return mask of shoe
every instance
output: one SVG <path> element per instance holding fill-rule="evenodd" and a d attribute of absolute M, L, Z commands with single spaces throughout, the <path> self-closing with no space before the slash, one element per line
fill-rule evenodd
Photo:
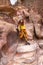
<path fill-rule="evenodd" d="M 27 41 L 26 40 L 26 45 L 30 45 L 31 44 Z"/>

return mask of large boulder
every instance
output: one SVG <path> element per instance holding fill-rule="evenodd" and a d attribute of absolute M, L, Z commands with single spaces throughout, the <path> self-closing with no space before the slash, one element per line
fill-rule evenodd
<path fill-rule="evenodd" d="M 35 29 L 35 33 L 38 38 L 43 38 L 43 22 L 42 18 L 40 14 L 37 13 L 39 12 L 35 12 L 35 11 L 31 9 L 29 13 L 29 18 L 31 23 L 32 21 Z"/>
<path fill-rule="evenodd" d="M 16 65 L 17 62 L 17 65 L 23 64 L 24 65 L 24 64 L 29 65 L 29 64 L 32 65 L 33 64 L 34 65 L 36 62 L 37 64 L 36 59 L 36 54 L 37 44 L 33 44 L 29 45 L 24 45 L 20 46 L 18 45 L 17 49 L 17 53 L 14 57 L 14 64 Z"/>
<path fill-rule="evenodd" d="M 43 24 L 42 24 L 39 22 L 34 24 L 35 29 L 35 33 L 38 38 L 43 38 Z"/>
<path fill-rule="evenodd" d="M 13 24 L 10 24 L 5 21 L 1 20 L 0 21 L 0 50 L 3 46 L 3 45 L 7 43 L 7 36 L 9 32 L 14 31 L 15 31 L 14 26 Z M 2 21 L 3 21 L 3 22 L 2 23 Z"/>
<path fill-rule="evenodd" d="M 27 21 L 25 25 L 26 25 L 26 29 L 28 36 L 29 40 L 32 40 L 34 37 L 34 28 L 33 23 L 29 22 L 27 23 Z"/>
<path fill-rule="evenodd" d="M 42 54 L 39 58 L 38 65 L 43 65 L 43 56 Z"/>
<path fill-rule="evenodd" d="M 16 28 L 14 24 L 8 23 L 6 21 L 2 20 L 0 20 L 0 48 L 1 52 L 0 52 L 2 56 L 1 55 L 0 61 L 0 65 L 3 64 L 1 65 L 6 65 L 8 62 L 9 64 L 9 62 L 13 57 L 15 55 L 16 51 L 15 49 L 16 49 L 18 44 L 17 43 L 17 37 Z M 3 22 L 2 23 L 2 21 L 3 21 Z M 9 59 L 9 60 L 8 61 L 8 59 Z"/>
<path fill-rule="evenodd" d="M 42 49 L 43 49 L 43 40 L 38 40 L 39 47 Z"/>

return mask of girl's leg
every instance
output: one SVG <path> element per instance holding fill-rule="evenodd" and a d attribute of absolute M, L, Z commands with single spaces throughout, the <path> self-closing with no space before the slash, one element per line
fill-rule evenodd
<path fill-rule="evenodd" d="M 24 34 L 23 29 L 20 33 L 20 39 L 22 39 Z"/>

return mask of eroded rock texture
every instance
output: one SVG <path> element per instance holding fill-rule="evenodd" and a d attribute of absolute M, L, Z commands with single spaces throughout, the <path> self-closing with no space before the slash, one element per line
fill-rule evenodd
<path fill-rule="evenodd" d="M 12 24 L 10 24 L 2 20 L 0 20 L 0 49 L 1 49 L 3 45 L 7 43 L 7 35 L 10 33 L 8 32 L 14 31 L 15 33 L 14 25 Z M 3 21 L 3 22 L 2 23 L 2 21 Z"/>
<path fill-rule="evenodd" d="M 16 15 L 12 14 L 14 15 L 12 17 L 8 16 L 7 15 L 2 13 L 1 15 L 0 13 L 0 65 L 40 65 L 38 64 L 43 65 L 43 22 L 42 18 L 40 14 L 37 14 L 39 13 L 33 10 L 34 9 L 28 10 L 29 9 L 23 6 L 17 6 L 15 7 L 16 13 Z M 31 44 L 29 45 L 25 45 L 26 42 L 22 40 L 21 41 L 17 35 L 17 30 L 16 32 L 17 25 L 19 21 L 19 20 L 23 19 L 24 19 L 27 33 L 28 33 L 29 39 L 29 41 L 27 41 Z"/>

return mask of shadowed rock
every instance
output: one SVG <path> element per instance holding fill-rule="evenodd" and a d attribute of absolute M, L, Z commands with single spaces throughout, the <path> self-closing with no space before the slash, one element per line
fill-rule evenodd
<path fill-rule="evenodd" d="M 9 32 L 14 31 L 15 31 L 14 27 L 15 28 L 13 24 L 10 24 L 2 20 L 0 20 L 0 50 L 3 46 L 3 45 L 7 43 L 7 36 Z M 3 21 L 3 22 L 2 23 L 2 21 Z"/>

